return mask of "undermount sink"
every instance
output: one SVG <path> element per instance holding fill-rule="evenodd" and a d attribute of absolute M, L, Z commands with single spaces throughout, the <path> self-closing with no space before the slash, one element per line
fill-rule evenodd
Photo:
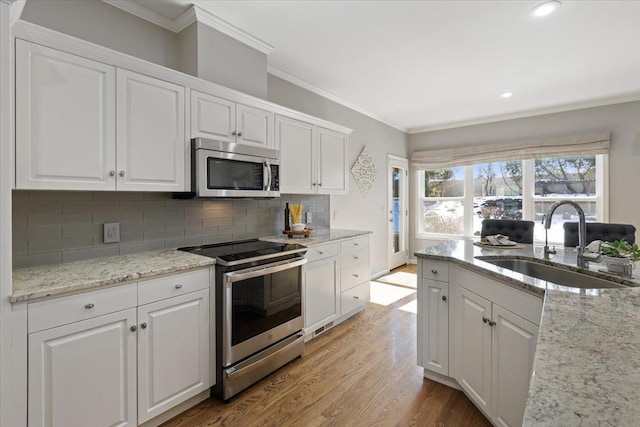
<path fill-rule="evenodd" d="M 600 278 L 587 275 L 574 271 L 533 261 L 520 259 L 506 258 L 477 257 L 475 258 L 491 264 L 529 276 L 537 278 L 541 280 L 552 282 L 556 284 L 574 288 L 590 289 L 609 288 L 623 288 L 627 286 Z"/>

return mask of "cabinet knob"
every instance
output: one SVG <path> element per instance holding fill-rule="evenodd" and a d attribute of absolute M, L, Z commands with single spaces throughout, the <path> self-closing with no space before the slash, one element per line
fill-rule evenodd
<path fill-rule="evenodd" d="M 492 325 L 492 327 L 496 325 L 496 322 L 494 321 L 490 321 L 488 322 L 491 327 Z"/>
<path fill-rule="evenodd" d="M 321 186 L 323 184 L 319 183 L 318 182 L 318 186 Z"/>
<path fill-rule="evenodd" d="M 485 323 L 486 323 L 491 319 L 485 318 L 487 317 L 482 317 L 482 321 Z"/>
<path fill-rule="evenodd" d="M 147 328 L 147 324 L 146 323 L 143 323 L 139 326 L 143 329 L 146 329 Z"/>
<path fill-rule="evenodd" d="M 237 133 L 237 136 L 242 136 L 243 133 L 241 131 Z"/>
<path fill-rule="evenodd" d="M 359 296 L 354 295 L 353 298 L 357 300 L 359 299 Z"/>
<path fill-rule="evenodd" d="M 125 175 L 125 171 L 120 171 L 119 174 L 120 177 L 124 177 Z"/>
<path fill-rule="evenodd" d="M 354 246 L 358 246 L 359 244 L 356 242 L 354 242 Z"/>
<path fill-rule="evenodd" d="M 85 309 L 91 309 L 95 307 L 96 306 L 92 303 L 87 304 L 85 305 Z"/>
<path fill-rule="evenodd" d="M 443 295 L 442 298 L 443 301 L 447 301 L 447 296 L 445 295 Z"/>
<path fill-rule="evenodd" d="M 318 252 L 320 255 L 324 254 L 324 252 L 319 250 Z"/>
<path fill-rule="evenodd" d="M 135 332 L 137 329 L 138 328 L 134 325 L 130 327 L 130 331 L 133 332 Z"/>
<path fill-rule="evenodd" d="M 357 274 L 353 274 L 353 276 L 357 278 L 358 277 L 360 276 Z"/>
<path fill-rule="evenodd" d="M 114 170 L 110 170 L 109 172 L 109 176 L 112 177 L 114 177 L 116 173 L 115 172 Z"/>
<path fill-rule="evenodd" d="M 355 260 L 359 259 L 359 257 L 355 255 L 354 254 L 354 259 L 357 259 Z"/>
<path fill-rule="evenodd" d="M 175 284 L 175 289 L 180 289 L 184 286 L 181 284 L 177 284 L 176 286 Z"/>
<path fill-rule="evenodd" d="M 316 183 L 312 183 L 312 186 L 316 186 Z"/>
<path fill-rule="evenodd" d="M 236 130 L 235 132 L 234 130 L 232 133 L 233 136 L 236 136 L 237 134 Z"/>
<path fill-rule="evenodd" d="M 439 272 L 435 269 L 431 269 L 431 273 L 433 274 L 437 274 Z"/>

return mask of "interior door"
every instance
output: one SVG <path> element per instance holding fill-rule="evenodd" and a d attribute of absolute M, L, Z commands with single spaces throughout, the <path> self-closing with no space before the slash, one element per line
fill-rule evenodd
<path fill-rule="evenodd" d="M 389 215 L 388 242 L 388 266 L 389 270 L 408 263 L 408 163 L 407 159 L 391 155 L 388 155 L 388 207 L 387 211 Z"/>

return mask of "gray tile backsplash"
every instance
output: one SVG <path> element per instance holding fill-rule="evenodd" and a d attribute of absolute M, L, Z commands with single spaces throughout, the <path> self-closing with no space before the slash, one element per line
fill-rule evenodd
<path fill-rule="evenodd" d="M 216 243 L 279 234 L 283 228 L 285 203 L 303 203 L 305 212 L 313 212 L 313 223 L 309 225 L 317 229 L 329 228 L 329 196 L 284 195 L 278 199 L 248 200 L 173 200 L 170 193 L 52 191 L 16 191 L 13 195 L 13 267 L 18 268 L 116 255 L 124 255 L 143 251 L 194 245 Z M 122 240 L 118 243 L 103 244 L 103 226 L 104 222 L 120 222 Z"/>

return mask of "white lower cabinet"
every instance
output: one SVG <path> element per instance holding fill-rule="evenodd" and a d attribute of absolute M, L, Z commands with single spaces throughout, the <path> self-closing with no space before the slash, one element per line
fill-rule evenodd
<path fill-rule="evenodd" d="M 310 333 L 332 321 L 338 318 L 340 314 L 340 296 L 338 278 L 338 257 L 334 255 L 327 258 L 323 258 L 312 262 L 308 262 L 305 267 L 305 308 L 304 317 L 305 333 Z M 316 247 L 312 250 L 330 254 L 329 250 L 322 247 Z M 330 247 L 335 246 L 337 251 L 337 245 L 334 244 Z"/>
<path fill-rule="evenodd" d="M 460 386 L 476 406 L 497 426 L 518 426 L 522 424 L 532 369 L 542 307 L 542 299 L 488 277 L 447 262 L 421 259 L 418 267 L 420 288 L 418 292 L 418 362 L 425 370 L 425 376 L 448 385 Z M 452 305 L 445 304 L 450 298 Z"/>
<path fill-rule="evenodd" d="M 28 422 L 31 427 L 50 426 L 86 427 L 119 426 L 136 426 L 136 332 L 129 329 L 136 326 L 136 309 L 132 308 L 125 310 L 30 334 L 29 339 Z"/>
<path fill-rule="evenodd" d="M 143 423 L 164 412 L 179 403 L 209 388 L 209 290 L 203 290 L 138 307 L 138 322 L 139 326 L 138 337 L 138 422 Z"/>
<path fill-rule="evenodd" d="M 32 303 L 27 307 L 30 326 L 28 338 L 28 426 L 33 427 L 89 427 L 136 426 L 147 421 L 206 390 L 211 386 L 210 333 L 209 269 L 203 269 L 127 285 Z M 136 308 L 136 300 L 148 302 Z"/>

